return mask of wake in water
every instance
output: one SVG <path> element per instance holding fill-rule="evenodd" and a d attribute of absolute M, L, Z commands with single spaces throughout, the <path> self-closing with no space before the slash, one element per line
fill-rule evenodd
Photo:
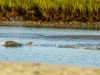
<path fill-rule="evenodd" d="M 24 40 L 29 39 L 33 40 L 32 41 L 37 39 L 36 43 L 35 41 L 36 45 L 35 43 L 34 46 L 39 47 L 50 47 L 65 48 L 73 48 L 77 49 L 75 48 L 79 49 L 83 49 L 96 50 L 100 50 L 100 43 L 98 43 L 96 42 L 100 40 L 100 35 L 48 35 L 37 33 L 1 33 L 0 36 L 0 38 L 6 39 L 7 37 L 7 39 L 11 39 L 12 41 L 13 37 L 15 40 L 15 38 L 22 39 L 26 39 Z M 95 45 L 93 41 L 93 39 L 95 41 Z M 92 39 L 92 44 L 91 42 Z M 7 41 L 9 40 L 5 40 Z M 79 43 L 80 42 L 82 43 Z M 72 44 L 69 44 L 70 43 Z"/>
<path fill-rule="evenodd" d="M 83 49 L 96 50 L 100 50 L 100 44 L 73 44 L 71 45 L 60 45 L 56 47 L 61 48 L 72 48 Z"/>

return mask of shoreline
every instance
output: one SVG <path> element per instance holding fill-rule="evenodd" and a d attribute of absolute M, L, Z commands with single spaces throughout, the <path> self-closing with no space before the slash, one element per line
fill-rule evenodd
<path fill-rule="evenodd" d="M 100 73 L 100 68 L 94 68 L 84 67 L 76 66 L 62 65 L 47 64 L 41 63 L 27 62 L 0 62 L 0 75 L 9 75 L 7 74 L 12 75 L 25 75 L 23 74 L 28 75 L 99 75 Z"/>
<path fill-rule="evenodd" d="M 34 21 L 1 21 L 0 24 L 0 26 L 18 26 L 27 27 L 31 27 L 44 28 L 59 28 L 66 29 L 64 28 L 75 29 L 85 29 L 96 30 L 100 30 L 100 22 L 87 23 L 83 22 L 47 22 L 43 21 L 45 22 L 37 21 L 38 22 Z"/>

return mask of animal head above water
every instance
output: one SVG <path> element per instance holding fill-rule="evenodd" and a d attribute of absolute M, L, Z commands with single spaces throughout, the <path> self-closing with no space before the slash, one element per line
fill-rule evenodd
<path fill-rule="evenodd" d="M 31 46 L 33 42 L 29 42 L 25 45 Z"/>

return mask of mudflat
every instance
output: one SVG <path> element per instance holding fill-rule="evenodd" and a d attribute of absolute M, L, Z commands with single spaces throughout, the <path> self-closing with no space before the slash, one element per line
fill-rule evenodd
<path fill-rule="evenodd" d="M 34 21 L 36 22 L 32 21 L 0 21 L 0 26 L 16 26 L 29 27 L 35 27 L 42 28 L 40 27 L 47 28 L 62 28 L 66 29 L 64 28 L 75 29 L 87 29 L 96 30 L 100 30 L 100 22 L 89 23 L 81 22 L 45 22 L 37 21 L 39 22 Z"/>
<path fill-rule="evenodd" d="M 100 68 L 92 68 L 88 67 L 90 68 L 86 67 L 82 67 L 63 65 L 57 65 L 51 64 L 37 63 L 29 62 L 31 63 L 27 62 L 0 62 L 0 75 L 100 75 Z"/>
<path fill-rule="evenodd" d="M 56 35 L 52 36 L 43 36 L 46 38 L 64 38 L 77 39 L 91 39 L 100 40 L 100 35 Z"/>

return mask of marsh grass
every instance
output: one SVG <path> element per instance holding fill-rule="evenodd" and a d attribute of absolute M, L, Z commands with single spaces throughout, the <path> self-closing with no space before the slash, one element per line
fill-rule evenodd
<path fill-rule="evenodd" d="M 100 0 L 0 0 L 0 10 L 1 12 L 10 11 L 13 9 L 13 11 L 17 11 L 20 14 L 24 14 L 24 18 L 32 20 L 33 20 L 37 19 L 35 20 L 41 19 L 49 21 L 53 20 L 57 21 L 59 20 L 74 21 L 98 21 L 100 16 Z"/>

